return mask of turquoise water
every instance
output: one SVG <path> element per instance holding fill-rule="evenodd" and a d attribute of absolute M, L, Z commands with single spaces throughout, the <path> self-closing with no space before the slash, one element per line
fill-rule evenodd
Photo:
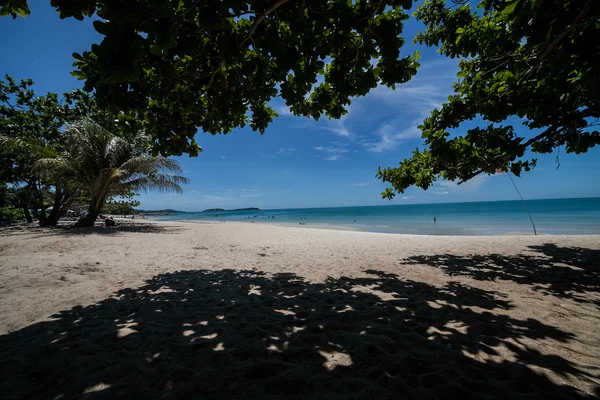
<path fill-rule="evenodd" d="M 283 224 L 329 225 L 348 227 L 365 231 L 394 233 L 448 235 L 496 235 L 510 233 L 533 233 L 531 223 L 521 201 L 498 201 L 490 202 L 448 203 L 428 204 L 296 209 L 224 212 L 192 212 L 152 218 L 159 220 L 212 221 L 253 221 L 262 223 Z M 560 199 L 528 200 L 527 205 L 531 213 L 538 232 L 545 234 L 600 234 L 600 198 L 580 198 L 578 199 Z M 437 222 L 432 222 L 435 215 Z"/>

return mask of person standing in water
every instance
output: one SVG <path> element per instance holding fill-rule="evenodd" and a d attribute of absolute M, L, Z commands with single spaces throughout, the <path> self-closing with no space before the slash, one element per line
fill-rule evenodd
<path fill-rule="evenodd" d="M 437 221 L 436 218 L 434 215 L 433 219 L 434 225 Z"/>

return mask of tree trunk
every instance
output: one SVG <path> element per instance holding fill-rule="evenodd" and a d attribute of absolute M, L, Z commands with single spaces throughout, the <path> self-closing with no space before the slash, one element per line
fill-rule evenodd
<path fill-rule="evenodd" d="M 69 206 L 70 206 L 77 191 L 72 191 L 70 192 L 61 185 L 62 184 L 57 183 L 55 187 L 55 192 L 54 196 L 53 207 L 51 211 L 43 223 L 44 226 L 56 226 L 61 217 L 65 214 Z"/>
<path fill-rule="evenodd" d="M 46 213 L 44 208 L 44 204 L 42 203 L 40 208 L 39 221 L 41 225 L 45 225 L 46 219 Z"/>
<path fill-rule="evenodd" d="M 74 226 L 75 227 L 93 227 L 98 216 L 100 212 L 99 208 L 98 210 L 90 210 L 86 216 L 85 218 L 79 220 Z"/>
<path fill-rule="evenodd" d="M 85 218 L 78 221 L 75 225 L 75 227 L 93 227 L 96 220 L 101 211 L 105 201 L 105 197 L 101 198 L 95 198 L 97 199 L 92 198 L 90 202 L 88 213 Z"/>
<path fill-rule="evenodd" d="M 27 186 L 27 190 L 20 196 L 20 201 L 27 223 L 33 223 L 33 217 L 30 212 L 31 205 L 32 201 L 32 195 L 33 183 L 29 182 Z"/>
<path fill-rule="evenodd" d="M 40 211 L 38 217 L 40 225 L 44 225 L 46 220 L 46 215 L 44 202 L 42 190 L 38 186 L 35 182 L 29 184 L 33 191 L 34 209 L 39 209 Z"/>
<path fill-rule="evenodd" d="M 62 216 L 62 209 L 59 204 L 57 207 L 56 202 L 53 208 L 42 224 L 44 226 L 56 226 L 58 222 Z"/>
<path fill-rule="evenodd" d="M 29 223 L 33 223 L 33 218 L 29 210 L 29 206 L 27 204 L 23 204 L 22 209 L 23 207 L 23 212 L 27 222 Z"/>

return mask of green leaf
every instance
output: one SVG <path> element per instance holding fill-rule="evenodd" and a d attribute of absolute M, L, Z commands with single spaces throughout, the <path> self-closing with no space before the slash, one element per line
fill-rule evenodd
<path fill-rule="evenodd" d="M 162 50 L 159 46 L 155 45 L 151 45 L 150 48 L 150 52 L 155 55 L 162 55 Z"/>
<path fill-rule="evenodd" d="M 502 11 L 503 14 L 509 14 L 513 13 L 520 0 L 513 0 L 512 2 L 508 3 L 508 5 Z"/>
<path fill-rule="evenodd" d="M 100 34 L 107 35 L 109 32 L 108 24 L 104 22 L 99 20 L 95 20 L 93 23 L 93 25 L 96 31 L 100 33 Z"/>

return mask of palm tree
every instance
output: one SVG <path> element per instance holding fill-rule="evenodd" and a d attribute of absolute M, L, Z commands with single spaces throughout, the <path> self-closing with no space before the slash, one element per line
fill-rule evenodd
<path fill-rule="evenodd" d="M 143 149 L 138 140 L 128 141 L 114 135 L 93 121 L 87 119 L 68 127 L 69 138 L 67 154 L 58 157 L 41 159 L 36 164 L 36 169 L 48 174 L 67 176 L 79 185 L 89 194 L 90 202 L 87 216 L 78 222 L 75 226 L 93 226 L 106 200 L 109 196 L 130 191 L 144 191 L 153 190 L 182 193 L 181 184 L 189 183 L 186 178 L 172 173 L 181 171 L 178 163 L 174 160 L 164 157 L 153 157 L 144 154 Z"/>

